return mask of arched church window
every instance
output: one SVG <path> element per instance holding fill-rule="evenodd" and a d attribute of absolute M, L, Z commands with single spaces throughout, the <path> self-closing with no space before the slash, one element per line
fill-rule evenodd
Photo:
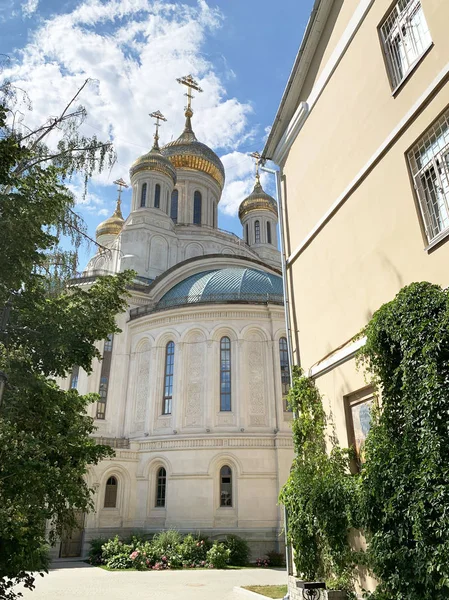
<path fill-rule="evenodd" d="M 221 468 L 220 473 L 220 507 L 232 507 L 232 469 L 226 465 Z"/>
<path fill-rule="evenodd" d="M 166 415 L 171 414 L 172 410 L 173 385 L 174 363 L 174 354 L 175 346 L 173 341 L 171 341 L 166 345 L 165 360 L 164 385 L 163 403 L 163 407 L 162 414 Z"/>
<path fill-rule="evenodd" d="M 231 411 L 231 340 L 226 336 L 220 339 L 220 411 Z"/>
<path fill-rule="evenodd" d="M 290 385 L 290 371 L 287 340 L 285 337 L 281 337 L 279 341 L 280 361 L 282 395 L 284 403 L 284 410 L 288 410 L 287 396 L 289 391 Z"/>
<path fill-rule="evenodd" d="M 156 497 L 156 507 L 165 507 L 166 497 L 166 470 L 163 466 L 158 470 L 157 474 Z"/>
<path fill-rule="evenodd" d="M 112 476 L 108 478 L 105 489 L 104 506 L 106 508 L 116 508 L 117 504 L 117 500 L 118 482 L 116 477 Z"/>
<path fill-rule="evenodd" d="M 267 243 L 270 244 L 272 243 L 271 226 L 271 224 L 268 220 L 267 223 Z"/>
<path fill-rule="evenodd" d="M 178 190 L 174 189 L 172 193 L 171 198 L 170 216 L 174 223 L 177 223 L 178 215 Z"/>
<path fill-rule="evenodd" d="M 79 373 L 79 366 L 75 365 L 72 370 L 70 382 L 70 389 L 77 389 L 78 385 Z"/>
<path fill-rule="evenodd" d="M 156 208 L 160 208 L 160 204 L 161 188 L 160 184 L 156 184 L 155 187 L 154 206 Z"/>
<path fill-rule="evenodd" d="M 249 244 L 249 226 L 250 225 L 246 224 L 246 243 Z"/>
<path fill-rule="evenodd" d="M 145 207 L 146 205 L 147 186 L 147 183 L 142 184 L 141 195 L 140 207 Z"/>
<path fill-rule="evenodd" d="M 257 220 L 256 220 L 254 225 L 255 233 L 255 243 L 258 244 L 260 243 L 260 222 Z"/>
<path fill-rule="evenodd" d="M 195 224 L 201 224 L 202 201 L 202 196 L 200 192 L 199 191 L 195 191 L 194 196 L 194 201 L 193 222 Z"/>

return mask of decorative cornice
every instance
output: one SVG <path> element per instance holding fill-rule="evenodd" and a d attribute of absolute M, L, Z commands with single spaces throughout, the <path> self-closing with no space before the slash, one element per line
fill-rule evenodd
<path fill-rule="evenodd" d="M 291 437 L 265 438 L 258 437 L 258 438 L 249 437 L 245 438 L 235 437 L 221 437 L 219 438 L 198 438 L 159 440 L 140 442 L 140 451 L 162 451 L 190 449 L 230 448 L 236 449 L 243 448 L 255 448 L 259 449 L 266 448 L 274 448 L 278 447 L 285 448 L 293 448 L 293 441 Z"/>

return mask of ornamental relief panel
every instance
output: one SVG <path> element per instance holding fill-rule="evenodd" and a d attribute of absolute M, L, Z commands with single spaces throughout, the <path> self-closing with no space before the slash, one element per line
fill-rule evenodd
<path fill-rule="evenodd" d="M 184 422 L 186 427 L 197 427 L 202 425 L 204 411 L 202 406 L 204 379 L 204 342 L 202 334 L 197 334 L 188 341 L 189 348 L 187 366 L 187 383 Z"/>
<path fill-rule="evenodd" d="M 150 346 L 148 342 L 144 342 L 146 343 L 137 350 L 137 378 L 133 420 L 133 431 L 144 430 L 146 408 L 149 396 L 150 353 Z"/>
<path fill-rule="evenodd" d="M 247 392 L 249 400 L 249 420 L 251 426 L 267 426 L 267 411 L 265 395 L 264 376 L 264 363 L 263 342 L 257 334 L 251 334 L 247 342 L 247 378 L 248 384 Z"/>

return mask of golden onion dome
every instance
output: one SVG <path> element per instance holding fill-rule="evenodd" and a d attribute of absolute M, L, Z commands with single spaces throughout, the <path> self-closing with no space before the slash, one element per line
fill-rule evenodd
<path fill-rule="evenodd" d="M 191 117 L 193 113 L 189 107 L 185 112 L 186 120 L 185 129 L 178 139 L 169 143 L 162 148 L 162 152 L 170 161 L 173 166 L 178 169 L 188 169 L 200 171 L 208 174 L 217 182 L 221 189 L 223 189 L 225 178 L 225 172 L 223 164 L 217 155 L 206 145 L 198 141 L 193 131 L 191 124 Z"/>
<path fill-rule="evenodd" d="M 241 202 L 239 209 L 239 219 L 242 220 L 250 211 L 257 210 L 267 210 L 272 212 L 277 218 L 278 214 L 277 204 L 274 198 L 264 191 L 260 183 L 259 175 L 257 173 L 256 178 L 256 182 L 252 193 Z"/>
<path fill-rule="evenodd" d="M 170 161 L 162 154 L 158 144 L 158 136 L 156 132 L 153 148 L 147 153 L 137 159 L 130 168 L 130 177 L 141 171 L 157 171 L 167 176 L 172 179 L 174 186 L 176 183 L 177 177 L 175 169 Z"/>
<path fill-rule="evenodd" d="M 125 221 L 122 215 L 121 210 L 121 201 L 118 197 L 116 208 L 112 216 L 107 219 L 99 224 L 96 229 L 96 238 L 105 235 L 112 235 L 117 236 L 121 232 L 123 225 Z"/>

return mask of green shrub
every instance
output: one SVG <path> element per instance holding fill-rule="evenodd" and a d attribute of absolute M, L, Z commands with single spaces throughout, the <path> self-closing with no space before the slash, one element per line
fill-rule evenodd
<path fill-rule="evenodd" d="M 249 561 L 250 551 L 248 543 L 240 537 L 231 534 L 226 536 L 224 543 L 225 547 L 230 550 L 230 564 L 236 566 L 243 566 L 247 565 Z"/>
<path fill-rule="evenodd" d="M 88 561 L 90 564 L 95 565 L 103 564 L 103 553 L 102 546 L 108 541 L 104 538 L 95 538 L 89 541 L 90 547 Z"/>
<path fill-rule="evenodd" d="M 189 568 L 198 567 L 205 567 L 207 560 L 208 545 L 205 541 L 190 534 L 185 536 L 180 547 L 180 552 L 182 559 L 182 566 Z"/>
<path fill-rule="evenodd" d="M 281 567 L 285 566 L 285 559 L 283 554 L 275 551 L 271 551 L 266 553 L 269 560 L 270 566 L 275 567 Z"/>
<path fill-rule="evenodd" d="M 217 569 L 224 569 L 229 563 L 231 553 L 229 549 L 225 547 L 224 543 L 215 542 L 211 548 L 207 553 L 207 561 L 210 566 Z"/>
<path fill-rule="evenodd" d="M 132 546 L 121 541 L 118 535 L 103 544 L 102 549 L 102 561 L 110 568 L 118 569 L 121 568 L 131 568 L 133 565 L 133 561 L 129 558 L 134 549 Z"/>
<path fill-rule="evenodd" d="M 106 562 L 106 566 L 111 569 L 128 569 L 134 567 L 134 561 L 130 558 L 131 554 L 127 550 L 118 554 L 111 556 Z"/>
<path fill-rule="evenodd" d="M 182 542 L 182 536 L 178 531 L 174 530 L 168 530 L 157 533 L 153 538 L 152 541 L 154 548 L 162 552 L 165 552 L 170 549 L 178 549 Z"/>

